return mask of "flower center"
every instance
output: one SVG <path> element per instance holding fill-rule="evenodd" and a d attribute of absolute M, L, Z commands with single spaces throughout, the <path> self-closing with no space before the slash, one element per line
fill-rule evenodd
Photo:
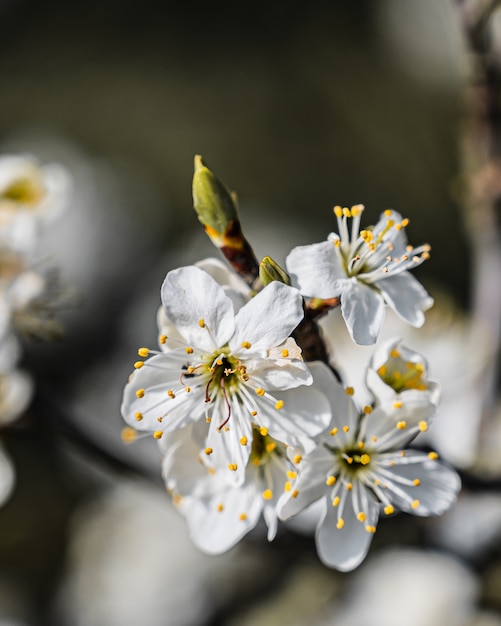
<path fill-rule="evenodd" d="M 359 449 L 352 449 L 352 450 L 339 451 L 339 458 L 341 466 L 344 470 L 351 474 L 354 474 L 369 466 L 371 462 L 371 458 L 369 454 Z"/>
<path fill-rule="evenodd" d="M 0 195 L 0 199 L 10 201 L 17 204 L 29 205 L 34 206 L 41 200 L 45 192 L 42 186 L 35 181 L 27 177 L 21 177 L 11 183 Z"/>
<path fill-rule="evenodd" d="M 423 364 L 406 361 L 402 358 L 397 350 L 393 350 L 387 362 L 376 371 L 384 382 L 398 393 L 410 389 L 414 389 L 423 391 L 427 389 L 427 385 L 423 378 L 425 371 Z"/>
<path fill-rule="evenodd" d="M 221 393 L 231 395 L 239 388 L 241 381 L 247 380 L 246 368 L 238 359 L 230 355 L 228 347 L 220 350 L 204 358 L 205 363 L 203 367 L 207 379 L 206 394 L 206 401 L 211 401 L 211 393 Z"/>

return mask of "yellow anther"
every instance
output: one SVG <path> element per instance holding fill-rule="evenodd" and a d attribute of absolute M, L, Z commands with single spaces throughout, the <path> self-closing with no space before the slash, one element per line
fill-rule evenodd
<path fill-rule="evenodd" d="M 275 405 L 275 409 L 279 410 L 283 408 L 284 404 L 284 402 L 283 400 L 279 400 Z"/>
<path fill-rule="evenodd" d="M 172 497 L 172 501 L 175 506 L 179 506 L 183 500 L 183 497 L 179 494 L 173 494 Z"/>
<path fill-rule="evenodd" d="M 212 419 L 211 417 L 207 416 L 206 419 L 206 423 L 211 423 Z"/>
<path fill-rule="evenodd" d="M 336 482 L 336 477 L 332 475 L 326 479 L 326 485 L 331 486 L 335 484 Z"/>
<path fill-rule="evenodd" d="M 244 436 L 240 438 L 240 444 L 244 446 L 246 446 L 248 442 L 248 438 L 245 436 Z"/>
<path fill-rule="evenodd" d="M 358 447 L 361 451 L 365 446 L 365 443 L 363 441 L 359 441 L 358 443 Z"/>
<path fill-rule="evenodd" d="M 354 388 L 352 387 L 346 387 L 345 390 L 346 395 L 351 396 L 355 395 L 354 394 Z"/>
<path fill-rule="evenodd" d="M 390 351 L 390 356 L 394 358 L 398 358 L 402 355 L 401 354 L 398 349 L 394 349 Z"/>
<path fill-rule="evenodd" d="M 231 429 L 227 426 L 225 426 L 224 429 L 225 432 L 227 432 Z"/>
<path fill-rule="evenodd" d="M 213 449 L 210 447 L 206 447 L 204 451 L 206 455 L 211 455 L 213 453 Z"/>
<path fill-rule="evenodd" d="M 205 323 L 204 319 L 199 319 L 199 325 L 201 328 L 205 328 Z"/>
<path fill-rule="evenodd" d="M 145 390 L 143 389 L 138 389 L 136 392 L 136 397 L 139 398 L 143 398 L 145 394 Z"/>
<path fill-rule="evenodd" d="M 403 407 L 403 402 L 401 401 L 396 401 L 393 404 L 393 406 L 395 409 L 399 409 Z"/>
<path fill-rule="evenodd" d="M 420 486 L 421 482 L 421 480 L 417 478 L 413 480 L 413 485 L 416 486 Z"/>
<path fill-rule="evenodd" d="M 387 369 L 385 365 L 382 365 L 377 371 L 380 377 L 384 377 L 386 375 Z"/>
<path fill-rule="evenodd" d="M 385 216 L 387 217 L 391 217 L 392 213 L 392 211 L 388 209 L 384 211 Z"/>
<path fill-rule="evenodd" d="M 406 452 L 407 451 L 404 450 L 400 451 L 400 455 L 401 457 L 405 457 L 406 456 Z"/>
<path fill-rule="evenodd" d="M 266 489 L 262 494 L 263 499 L 267 500 L 271 500 L 273 497 L 273 493 L 271 489 Z"/>
<path fill-rule="evenodd" d="M 333 242 L 336 248 L 337 247 L 341 247 L 341 245 L 342 245 L 340 240 L 338 239 Z"/>
<path fill-rule="evenodd" d="M 335 206 L 333 209 L 335 215 L 339 218 L 343 216 L 343 211 L 341 206 Z"/>
<path fill-rule="evenodd" d="M 163 435 L 163 431 L 156 431 L 153 433 L 153 437 L 156 439 L 160 439 Z"/>
<path fill-rule="evenodd" d="M 209 475 L 215 475 L 216 473 L 216 469 L 211 467 L 212 468 L 208 468 L 207 471 Z"/>
<path fill-rule="evenodd" d="M 371 533 L 375 533 L 376 531 L 376 527 L 372 525 L 366 525 L 365 528 L 366 532 Z"/>
<path fill-rule="evenodd" d="M 195 370 L 195 369 L 192 365 L 188 366 L 187 370 L 186 370 L 189 375 L 193 374 Z"/>
<path fill-rule="evenodd" d="M 344 459 L 345 459 L 347 463 L 351 465 L 353 462 L 353 457 L 349 456 L 345 456 Z"/>
<path fill-rule="evenodd" d="M 223 361 L 220 357 L 216 362 L 216 365 L 220 366 L 223 365 Z"/>
<path fill-rule="evenodd" d="M 418 425 L 421 432 L 424 432 L 428 430 L 428 426 L 427 422 L 423 420 L 424 421 L 420 421 Z"/>
<path fill-rule="evenodd" d="M 340 497 L 338 496 L 336 496 L 332 501 L 332 506 L 337 507 L 339 505 L 340 501 Z"/>
<path fill-rule="evenodd" d="M 157 416 L 157 422 L 162 423 L 163 419 L 163 416 L 159 416 L 158 418 Z"/>
<path fill-rule="evenodd" d="M 284 358 L 287 358 L 289 355 L 289 351 L 287 349 L 283 349 L 281 352 L 281 356 Z"/>
<path fill-rule="evenodd" d="M 298 454 L 293 457 L 293 463 L 295 464 L 299 464 L 302 460 L 302 456 L 299 454 Z"/>
<path fill-rule="evenodd" d="M 294 498 L 297 498 L 298 494 L 299 496 L 299 492 L 298 490 L 294 490 L 291 495 L 293 499 Z"/>
<path fill-rule="evenodd" d="M 351 212 L 349 208 L 345 207 L 342 209 L 343 217 L 351 218 Z"/>
<path fill-rule="evenodd" d="M 363 407 L 363 413 L 367 415 L 372 413 L 373 409 L 370 405 L 367 405 Z"/>
<path fill-rule="evenodd" d="M 337 522 L 336 526 L 338 530 L 339 529 L 342 529 L 344 526 L 344 521 L 341 517 Z"/>
<path fill-rule="evenodd" d="M 346 488 L 349 492 L 350 491 L 353 489 L 353 484 L 350 482 L 346 484 Z"/>
<path fill-rule="evenodd" d="M 144 347 L 138 349 L 138 355 L 141 357 L 146 358 L 149 354 L 149 349 Z"/>
<path fill-rule="evenodd" d="M 159 343 L 161 344 L 165 344 L 168 338 L 168 336 L 166 335 L 160 335 L 159 338 Z"/>
<path fill-rule="evenodd" d="M 191 387 L 187 386 L 184 388 L 185 392 L 190 393 L 191 391 Z"/>
<path fill-rule="evenodd" d="M 346 433 L 350 432 L 349 431 L 349 427 L 350 426 L 347 425 L 343 426 L 343 431 Z"/>
<path fill-rule="evenodd" d="M 415 510 L 416 509 L 419 507 L 420 503 L 420 501 L 416 499 L 411 504 L 411 508 Z"/>
<path fill-rule="evenodd" d="M 139 412 L 136 412 L 135 414 L 135 418 L 137 421 L 141 421 L 143 418 L 143 414 Z"/>
<path fill-rule="evenodd" d="M 291 470 L 287 471 L 287 477 L 292 480 L 295 480 L 297 477 L 297 473 L 294 471 L 289 471 Z"/>
<path fill-rule="evenodd" d="M 291 482 L 287 481 L 286 481 L 284 485 L 284 491 L 289 492 L 291 490 L 292 486 Z"/>
<path fill-rule="evenodd" d="M 234 463 L 230 463 L 229 465 L 228 463 L 228 469 L 231 471 L 236 471 L 238 469 L 238 465 Z"/>
<path fill-rule="evenodd" d="M 360 461 L 362 465 L 366 465 L 370 463 L 371 459 L 369 455 L 367 454 L 362 454 L 360 458 Z"/>
<path fill-rule="evenodd" d="M 268 434 L 268 429 L 265 427 L 261 427 L 260 430 L 260 434 L 264 437 L 266 437 Z"/>
<path fill-rule="evenodd" d="M 185 349 L 185 352 L 188 354 L 192 354 L 193 352 L 193 348 L 189 346 L 188 345 Z"/>
<path fill-rule="evenodd" d="M 246 521 L 247 519 L 247 515 L 245 513 L 241 513 L 239 516 L 240 521 Z"/>
<path fill-rule="evenodd" d="M 406 421 L 402 420 L 402 421 L 397 422 L 396 427 L 397 429 L 402 430 L 406 428 L 407 426 L 407 425 Z"/>
<path fill-rule="evenodd" d="M 364 206 L 363 204 L 356 204 L 358 205 L 353 205 L 351 208 L 352 216 L 356 216 L 363 212 L 365 207 Z"/>
<path fill-rule="evenodd" d="M 245 349 L 250 349 L 251 347 L 251 343 L 247 342 L 249 341 L 245 341 L 240 345 Z"/>
<path fill-rule="evenodd" d="M 380 484 L 380 480 L 376 478 L 374 481 L 374 484 L 375 486 L 379 486 Z"/>
<path fill-rule="evenodd" d="M 394 513 L 394 508 L 392 505 L 388 505 L 384 507 L 384 512 L 386 515 L 390 515 Z"/>
<path fill-rule="evenodd" d="M 130 427 L 124 427 L 121 432 L 121 438 L 123 443 L 128 443 L 126 444 L 133 443 L 137 438 L 137 431 Z"/>
<path fill-rule="evenodd" d="M 176 397 L 174 392 L 172 390 L 168 390 L 167 393 L 168 396 L 172 399 L 174 399 Z"/>
<path fill-rule="evenodd" d="M 438 454 L 435 452 L 429 452 L 428 455 L 429 459 L 433 460 L 437 460 L 438 458 Z"/>
<path fill-rule="evenodd" d="M 338 432 L 338 428 L 334 427 L 336 428 L 334 428 L 328 433 L 332 436 L 336 435 Z"/>
<path fill-rule="evenodd" d="M 277 444 L 275 444 L 277 443 L 273 441 L 268 443 L 267 443 L 265 448 L 268 453 L 270 453 L 274 450 L 275 450 Z"/>
<path fill-rule="evenodd" d="M 217 505 L 217 510 L 218 512 L 222 512 L 224 509 L 224 505 L 221 503 Z"/>
<path fill-rule="evenodd" d="M 402 227 L 407 227 L 409 223 L 409 219 L 408 218 L 404 218 L 401 223 Z"/>
<path fill-rule="evenodd" d="M 265 395 L 265 390 L 259 387 L 255 389 L 255 393 L 261 397 Z"/>
<path fill-rule="evenodd" d="M 255 417 L 257 415 L 257 411 L 251 411 L 251 416 Z"/>
<path fill-rule="evenodd" d="M 359 512 L 357 515 L 357 517 L 358 521 L 363 522 L 365 522 L 367 518 L 367 515 L 363 512 Z"/>
<path fill-rule="evenodd" d="M 374 435 L 373 437 L 372 435 L 371 441 L 374 443 L 378 441 L 378 437 Z"/>

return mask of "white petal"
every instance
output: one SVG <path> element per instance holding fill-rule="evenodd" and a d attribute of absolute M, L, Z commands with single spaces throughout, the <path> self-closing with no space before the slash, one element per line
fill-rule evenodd
<path fill-rule="evenodd" d="M 415 277 L 407 271 L 402 273 L 388 277 L 375 283 L 375 284 L 381 291 L 387 304 L 405 321 L 415 327 L 421 327 L 425 320 L 424 311 L 430 308 L 433 304 L 433 300 Z"/>
<path fill-rule="evenodd" d="M 2 395 L 0 399 L 0 425 L 3 426 L 17 419 L 26 409 L 29 405 L 31 401 L 34 386 L 32 378 L 26 373 L 20 370 L 14 370 L 2 376 Z"/>
<path fill-rule="evenodd" d="M 268 428 L 270 436 L 282 442 L 295 446 L 299 445 L 306 450 L 311 450 L 314 446 L 312 439 L 328 426 L 331 418 L 331 412 L 328 400 L 322 393 L 311 387 L 301 387 L 301 388 L 282 391 L 273 400 L 267 395 L 263 397 L 256 396 L 257 412 L 255 419 L 260 425 Z M 283 400 L 283 408 L 275 409 L 276 400 Z"/>
<path fill-rule="evenodd" d="M 220 428 L 221 424 L 225 422 L 228 416 L 228 409 L 223 399 L 219 397 L 215 410 L 211 411 L 212 417 L 207 440 L 207 447 L 213 450 L 210 456 L 210 461 L 217 471 L 223 473 L 228 485 L 238 485 L 243 483 L 245 478 L 245 472 L 252 445 L 252 429 L 250 418 L 236 398 L 231 403 L 231 414 L 227 423 L 224 427 Z M 246 442 L 242 445 L 242 440 Z"/>
<path fill-rule="evenodd" d="M 357 344 L 364 345 L 370 345 L 375 343 L 380 332 L 384 317 L 384 301 L 381 295 L 374 289 L 357 281 L 354 277 L 343 284 L 343 290 L 341 296 L 341 311 L 349 332 L 352 338 Z"/>
<path fill-rule="evenodd" d="M 191 537 L 195 545 L 201 550 L 209 554 L 220 554 L 227 551 L 232 547 L 257 524 L 260 517 L 263 505 L 263 500 L 260 493 L 257 493 L 255 485 L 251 483 L 246 483 L 240 487 L 232 488 L 222 484 L 218 494 L 206 499 L 188 499 L 181 503 L 180 511 L 186 516 Z"/>
<path fill-rule="evenodd" d="M 329 445 L 337 448 L 352 442 L 354 434 L 359 418 L 359 412 L 353 401 L 352 397 L 347 394 L 344 387 L 338 382 L 333 373 L 327 366 L 320 362 L 310 363 L 310 368 L 312 372 L 314 380 L 313 386 L 326 396 L 329 402 L 332 414 L 332 418 L 324 433 L 319 436 L 321 440 Z"/>
<path fill-rule="evenodd" d="M 211 276 L 202 270 L 194 266 L 187 266 L 168 272 L 161 289 L 161 296 L 166 315 L 173 322 L 188 344 L 211 352 L 227 344 L 234 330 L 234 316 L 233 305 L 230 299 L 225 295 L 223 290 Z M 200 326 L 200 320 L 204 320 L 207 329 Z"/>
<path fill-rule="evenodd" d="M 297 290 L 277 281 L 273 281 L 240 309 L 235 318 L 235 333 L 229 344 L 232 352 L 242 352 L 242 342 L 249 342 L 252 346 L 252 350 L 262 350 L 272 348 L 284 342 L 298 325 L 303 317 L 302 298 Z"/>
<path fill-rule="evenodd" d="M 253 380 L 259 380 L 259 383 L 263 388 L 271 390 L 282 390 L 294 388 L 303 385 L 310 385 L 313 379 L 310 371 L 306 363 L 297 359 L 269 359 L 265 361 L 264 360 L 249 362 L 247 371 Z"/>
<path fill-rule="evenodd" d="M 387 468 L 394 480 L 386 480 L 388 486 L 385 492 L 399 509 L 420 516 L 441 515 L 454 504 L 461 486 L 458 474 L 438 461 L 430 459 L 427 454 L 417 451 L 408 450 L 405 457 L 395 460 L 395 465 Z M 403 479 L 409 483 L 417 479 L 421 482 L 418 486 L 412 484 L 404 484 L 398 480 Z M 413 501 L 420 504 L 412 506 Z"/>
<path fill-rule="evenodd" d="M 290 491 L 285 491 L 281 497 L 278 506 L 280 519 L 285 520 L 297 514 L 314 502 L 323 497 L 330 488 L 326 484 L 326 480 L 331 470 L 333 463 L 333 458 L 332 453 L 326 450 L 323 446 L 319 446 L 308 455 L 302 459 L 298 467 L 298 478 L 291 487 Z"/>
<path fill-rule="evenodd" d="M 232 300 L 235 312 L 239 310 L 250 298 L 250 288 L 235 272 L 231 271 L 227 265 L 217 258 L 208 258 L 196 263 L 195 265 L 210 274 L 223 289 L 226 295 Z"/>
<path fill-rule="evenodd" d="M 201 417 L 206 410 L 204 386 L 199 383 L 191 382 L 191 392 L 187 392 L 180 382 L 182 371 L 183 356 L 181 351 L 173 352 L 154 356 L 147 360 L 142 368 L 134 371 L 124 389 L 121 411 L 124 419 L 129 425 L 140 430 L 173 430 Z M 144 390 L 144 397 L 137 397 L 138 390 Z M 166 393 L 170 390 L 174 392 L 175 398 L 171 397 Z M 135 415 L 139 413 L 143 416 L 139 421 Z M 163 416 L 161 423 L 157 420 Z"/>
<path fill-rule="evenodd" d="M 333 243 L 327 241 L 315 244 L 296 247 L 291 251 L 286 260 L 286 267 L 291 279 L 292 284 L 297 287 L 304 296 L 326 299 L 340 296 L 340 290 L 339 279 L 346 279 L 346 273 L 340 262 Z"/>
<path fill-rule="evenodd" d="M 318 554 L 323 563 L 338 570 L 345 572 L 355 569 L 365 558 L 372 540 L 373 533 L 366 530 L 366 526 L 376 527 L 379 513 L 379 507 L 377 502 L 371 494 L 367 492 L 367 519 L 361 523 L 356 517 L 351 494 L 347 493 L 342 517 L 345 525 L 341 528 L 337 528 L 338 518 L 337 507 L 332 506 L 326 498 L 326 507 L 325 516 L 319 525 L 316 535 L 316 542 Z"/>

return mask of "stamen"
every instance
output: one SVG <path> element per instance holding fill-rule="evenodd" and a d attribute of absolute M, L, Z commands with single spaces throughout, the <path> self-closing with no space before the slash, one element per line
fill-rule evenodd
<path fill-rule="evenodd" d="M 295 464 L 299 464 L 302 460 L 302 456 L 299 454 L 298 454 L 293 457 L 293 463 Z"/>
<path fill-rule="evenodd" d="M 149 355 L 150 351 L 148 348 L 144 348 L 144 347 L 138 349 L 138 355 L 141 357 L 145 358 Z"/>
<path fill-rule="evenodd" d="M 242 342 L 241 346 L 245 349 L 249 349 L 251 348 L 251 344 L 249 342 L 245 341 L 243 342 Z"/>
<path fill-rule="evenodd" d="M 163 436 L 163 431 L 156 431 L 153 433 L 153 437 L 158 440 L 159 439 Z"/>
<path fill-rule="evenodd" d="M 273 493 L 271 489 L 266 489 L 262 494 L 263 499 L 267 500 L 271 500 L 273 497 Z"/>
<path fill-rule="evenodd" d="M 248 442 L 248 438 L 246 436 L 242 436 L 240 440 L 240 444 L 243 446 L 246 446 Z"/>
<path fill-rule="evenodd" d="M 145 394 L 145 390 L 143 389 L 138 389 L 136 392 L 136 397 L 139 398 L 143 398 Z"/>

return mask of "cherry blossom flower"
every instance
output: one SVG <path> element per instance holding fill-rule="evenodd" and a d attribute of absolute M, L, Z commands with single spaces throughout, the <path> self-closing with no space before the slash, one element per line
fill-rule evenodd
<path fill-rule="evenodd" d="M 419 328 L 424 322 L 424 311 L 433 305 L 433 300 L 422 286 L 408 271 L 416 267 L 429 257 L 430 246 L 424 245 L 415 248 L 408 245 L 404 230 L 409 221 L 393 210 L 386 210 L 374 227 L 359 231 L 360 220 L 364 207 L 357 204 L 350 209 L 335 207 L 334 211 L 338 221 L 339 233 L 331 233 L 325 242 L 293 248 L 285 261 L 293 284 L 307 297 L 325 299 L 340 298 L 342 315 L 352 338 L 357 344 L 368 345 L 376 343 L 384 318 L 385 303 L 409 324 Z M 353 219 L 350 230 L 348 226 L 348 219 Z"/>
<path fill-rule="evenodd" d="M 226 470 L 237 484 L 242 484 L 253 441 L 253 427 L 258 427 L 278 441 L 307 449 L 314 447 L 313 437 L 323 430 L 330 420 L 329 401 L 314 387 L 312 374 L 301 358 L 301 351 L 290 335 L 303 318 L 302 299 L 297 290 L 278 282 L 272 282 L 235 313 L 233 302 L 211 276 L 200 268 L 189 266 L 170 271 L 163 284 L 161 293 L 165 316 L 172 328 L 172 334 L 160 336 L 161 351 L 139 350 L 140 357 L 151 357 L 136 363 L 134 372 L 124 390 L 122 414 L 128 424 L 140 430 L 151 431 L 158 440 L 163 434 L 200 420 L 210 424 L 204 445 L 204 452 L 215 468 Z M 317 370 L 326 367 L 319 363 Z"/>
<path fill-rule="evenodd" d="M 367 387 L 379 401 L 392 399 L 403 401 L 409 396 L 417 393 L 426 394 L 433 405 L 437 406 L 440 398 L 440 388 L 437 382 L 428 378 L 428 363 L 422 355 L 401 344 L 402 340 L 398 337 L 386 341 L 376 350 L 367 368 L 366 381 Z"/>
<path fill-rule="evenodd" d="M 226 473 L 218 471 L 207 465 L 207 458 L 199 453 L 201 431 L 207 425 L 191 424 L 165 436 L 159 444 L 165 452 L 163 463 L 163 474 L 167 489 L 180 513 L 186 518 L 191 538 L 198 548 L 209 554 L 219 554 L 231 548 L 256 526 L 262 515 L 268 528 L 267 537 L 270 542 L 275 538 L 278 523 L 277 505 L 285 481 L 296 475 L 286 453 L 286 446 L 270 437 L 263 428 L 252 427 L 252 440 L 243 485 L 236 486 L 228 482 Z"/>
<path fill-rule="evenodd" d="M 316 543 L 319 556 L 324 563 L 341 571 L 348 571 L 357 567 L 366 556 L 381 513 L 389 517 L 399 510 L 419 516 L 441 515 L 455 502 L 460 486 L 458 474 L 438 461 L 436 453 L 408 449 L 408 445 L 419 433 L 427 430 L 430 416 L 434 411 L 427 396 L 414 393 L 398 400 L 386 400 L 374 408 L 367 406 L 360 410 L 352 398 L 353 388 L 344 389 L 334 381 L 330 382 L 330 399 L 334 417 L 328 429 L 317 438 L 318 447 L 304 457 L 293 451 L 287 451 L 297 466 L 298 478 L 292 483 L 287 483 L 279 505 L 280 519 L 287 519 L 318 500 L 322 501 L 321 517 L 316 530 Z"/>

